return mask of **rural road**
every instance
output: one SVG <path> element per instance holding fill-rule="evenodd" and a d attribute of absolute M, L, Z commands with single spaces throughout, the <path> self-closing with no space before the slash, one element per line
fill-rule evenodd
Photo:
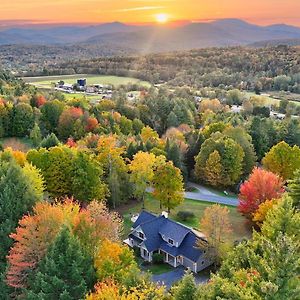
<path fill-rule="evenodd" d="M 204 201 L 222 204 L 234 206 L 238 206 L 238 199 L 235 197 L 230 197 L 218 195 L 212 192 L 206 188 L 198 184 L 194 183 L 189 183 L 189 186 L 191 186 L 197 189 L 197 191 L 191 192 L 185 192 L 185 198 L 191 199 L 194 200 Z"/>

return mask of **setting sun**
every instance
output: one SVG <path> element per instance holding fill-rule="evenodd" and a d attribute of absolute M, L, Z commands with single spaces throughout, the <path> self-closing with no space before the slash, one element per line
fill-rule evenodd
<path fill-rule="evenodd" d="M 163 24 L 164 23 L 168 22 L 169 18 L 169 15 L 165 14 L 166 13 L 163 13 L 155 15 L 156 22 L 159 23 Z"/>

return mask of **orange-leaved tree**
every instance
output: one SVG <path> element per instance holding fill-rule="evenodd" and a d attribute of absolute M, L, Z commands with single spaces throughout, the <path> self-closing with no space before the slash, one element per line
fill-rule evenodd
<path fill-rule="evenodd" d="M 80 209 L 80 205 L 71 199 L 67 199 L 62 203 L 56 203 L 52 205 L 46 202 L 41 202 L 36 204 L 32 215 L 24 216 L 20 221 L 15 233 L 10 236 L 15 242 L 8 255 L 8 267 L 6 279 L 8 285 L 17 288 L 26 288 L 29 274 L 31 271 L 35 270 L 38 264 L 45 255 L 48 248 L 55 239 L 63 226 L 69 227 L 72 234 L 76 236 L 83 247 L 93 258 L 95 256 L 98 248 L 104 238 L 109 238 L 113 240 L 118 240 L 121 228 L 121 222 L 118 216 L 114 213 L 109 213 L 104 203 L 94 201 L 89 204 L 86 209 Z"/>
<path fill-rule="evenodd" d="M 243 183 L 240 188 L 239 201 L 238 210 L 249 219 L 253 219 L 253 214 L 258 210 L 259 205 L 267 200 L 280 198 L 284 191 L 283 184 L 283 180 L 277 175 L 269 171 L 264 170 L 259 168 L 254 168 L 248 180 Z"/>

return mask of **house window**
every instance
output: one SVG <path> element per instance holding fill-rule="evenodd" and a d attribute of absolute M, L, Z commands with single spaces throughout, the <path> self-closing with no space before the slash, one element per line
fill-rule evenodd
<path fill-rule="evenodd" d="M 202 261 L 201 263 L 203 266 L 204 262 L 204 261 Z"/>
<path fill-rule="evenodd" d="M 141 232 L 138 233 L 139 238 L 144 239 L 144 234 Z"/>
<path fill-rule="evenodd" d="M 168 239 L 168 243 L 172 245 L 174 245 L 174 241 L 172 239 Z"/>

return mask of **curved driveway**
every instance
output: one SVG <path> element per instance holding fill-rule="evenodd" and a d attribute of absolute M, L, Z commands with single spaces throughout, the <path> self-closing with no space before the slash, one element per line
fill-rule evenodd
<path fill-rule="evenodd" d="M 197 191 L 191 192 L 185 192 L 185 198 L 191 199 L 193 200 L 204 201 L 222 204 L 234 206 L 238 206 L 238 201 L 237 197 L 233 197 L 217 195 L 206 188 L 198 184 L 194 183 L 189 183 L 189 186 L 191 186 L 197 189 Z"/>

